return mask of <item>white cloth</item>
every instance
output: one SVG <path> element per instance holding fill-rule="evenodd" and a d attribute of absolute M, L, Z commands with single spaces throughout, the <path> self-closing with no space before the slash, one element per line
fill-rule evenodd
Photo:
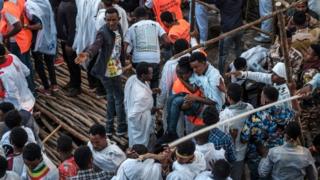
<path fill-rule="evenodd" d="M 8 131 L 4 134 L 3 135 L 0 141 L 0 145 L 2 146 L 4 145 L 8 145 L 12 146 L 10 142 L 10 136 L 11 130 Z M 36 143 L 36 142 L 33 131 L 29 128 L 27 127 L 21 126 L 26 132 L 28 136 L 28 140 L 27 143 Z"/>
<path fill-rule="evenodd" d="M 260 46 L 261 45 L 258 45 L 246 51 L 241 54 L 241 57 L 245 58 L 247 61 L 247 65 L 250 71 L 263 72 L 268 72 L 263 67 L 266 62 L 267 52 L 268 54 L 268 49 Z"/>
<path fill-rule="evenodd" d="M 56 54 L 57 42 L 57 32 L 54 18 L 54 14 L 51 7 L 49 0 L 27 0 L 25 4 L 26 13 L 29 19 L 32 19 L 32 16 L 35 16 L 39 18 L 42 24 L 42 29 L 38 31 L 34 49 L 34 51 L 43 53 L 45 54 L 54 55 Z"/>
<path fill-rule="evenodd" d="M 320 14 L 320 1 L 318 0 L 308 0 L 308 4 L 309 8 L 310 9 L 317 13 L 319 16 Z"/>
<path fill-rule="evenodd" d="M 30 70 L 20 61 L 18 57 L 12 54 L 7 55 L 13 57 L 13 59 L 12 63 L 7 66 L 0 69 L 0 79 L 3 85 L 5 92 L 5 96 L 3 100 L 2 98 L 2 102 L 9 102 L 13 104 L 17 110 L 19 110 L 23 109 L 27 111 L 28 111 L 32 110 L 35 103 L 35 99 L 28 86 L 26 78 L 30 73 Z"/>
<path fill-rule="evenodd" d="M 264 48 L 259 45 L 257 46 L 252 48 L 246 51 L 241 54 L 241 57 L 246 59 L 247 65 L 247 69 L 245 70 L 256 72 L 268 72 L 263 67 L 266 62 L 266 60 L 268 49 Z M 231 76 L 231 82 L 234 83 L 241 85 L 243 84 L 244 80 L 238 80 L 235 76 Z M 229 66 L 231 72 L 235 72 L 236 70 L 234 66 L 233 61 Z"/>
<path fill-rule="evenodd" d="M 112 178 L 112 180 L 126 180 L 130 179 L 131 180 L 150 180 L 148 179 L 157 180 L 162 180 L 162 171 L 161 166 L 159 163 L 155 163 L 153 159 L 149 159 L 142 161 L 135 159 L 126 159 L 120 166 L 117 172 L 117 175 Z"/>
<path fill-rule="evenodd" d="M 225 94 L 218 89 L 219 84 L 221 79 L 223 82 L 223 79 L 219 72 L 215 67 L 208 63 L 208 68 L 205 73 L 204 75 L 200 75 L 200 76 L 195 73 L 194 72 L 192 76 L 190 79 L 190 83 L 195 85 L 198 86 L 203 93 L 205 97 L 217 103 L 216 106 L 219 112 L 221 109 L 225 102 Z"/>
<path fill-rule="evenodd" d="M 46 176 L 38 180 L 58 180 L 59 178 L 59 172 L 57 168 L 53 163 L 47 156 L 48 155 L 43 154 L 42 157 L 43 155 L 43 160 L 45 164 L 46 164 L 49 169 L 49 172 L 45 175 Z M 29 180 L 30 178 L 28 176 L 28 168 L 26 165 L 21 176 L 21 179 L 24 180 Z M 37 168 L 36 166 L 35 170 Z"/>
<path fill-rule="evenodd" d="M 205 143 L 207 144 L 200 145 L 196 145 L 196 151 L 201 152 L 203 154 L 206 161 L 206 169 L 208 170 L 212 170 L 212 168 L 210 164 L 212 162 L 214 162 L 220 159 L 225 159 L 225 151 L 222 147 L 220 150 L 216 150 L 213 143 Z"/>
<path fill-rule="evenodd" d="M 0 177 L 0 180 L 21 180 L 21 177 L 20 179 L 19 175 L 12 171 L 6 171 L 5 177 L 4 175 L 1 179 Z"/>
<path fill-rule="evenodd" d="M 205 171 L 201 173 L 194 179 L 197 180 L 214 180 L 213 176 L 211 171 Z M 226 180 L 232 180 L 229 176 Z"/>
<path fill-rule="evenodd" d="M 113 4 L 113 8 L 114 6 L 115 10 L 116 8 L 119 14 L 120 20 L 119 22 L 123 32 L 123 34 L 127 34 L 126 33 L 129 27 L 127 15 L 126 11 L 120 6 L 117 4 Z"/>
<path fill-rule="evenodd" d="M 97 30 L 92 27 L 96 27 L 96 17 L 98 13 L 98 9 L 100 1 L 102 0 L 77 0 L 76 3 L 77 8 L 76 25 L 76 32 L 74 41 L 73 46 L 73 48 L 76 52 L 78 54 L 81 52 L 88 46 L 94 42 L 97 32 Z"/>
<path fill-rule="evenodd" d="M 151 114 L 151 110 L 153 106 L 153 101 L 152 92 L 150 88 L 149 84 L 143 82 L 138 79 L 136 75 L 132 75 L 126 82 L 124 91 L 125 93 L 124 101 L 125 109 L 127 116 L 128 125 L 128 129 L 129 147 L 131 147 L 135 144 L 142 144 L 148 147 L 148 143 L 150 138 L 150 134 L 151 134 L 153 130 L 154 124 Z"/>
<path fill-rule="evenodd" d="M 191 172 L 190 171 L 185 169 L 186 170 L 177 170 L 173 171 L 170 173 L 168 175 L 166 179 L 167 180 L 193 180 L 195 178 L 195 174 Z"/>
<path fill-rule="evenodd" d="M 125 10 L 117 4 L 113 4 L 113 7 L 118 11 L 120 19 L 119 23 L 123 32 L 123 34 L 126 34 L 127 31 L 129 26 L 128 24 L 128 20 L 127 15 Z M 99 9 L 96 17 L 96 21 L 95 23 L 96 27 L 96 31 L 98 31 L 102 26 L 106 24 L 105 18 L 105 14 L 106 10 L 104 7 L 104 3 L 103 5 L 102 1 L 100 5 L 104 8 Z"/>
<path fill-rule="evenodd" d="M 188 171 L 192 173 L 194 178 L 196 176 L 206 169 L 206 161 L 204 155 L 200 152 L 196 151 L 195 150 L 194 155 L 195 156 L 193 162 L 188 164 L 181 164 L 176 161 L 174 162 L 172 167 L 173 171 Z"/>
<path fill-rule="evenodd" d="M 23 159 L 22 154 L 18 155 L 13 157 L 13 164 L 12 171 L 16 173 L 20 176 L 23 174 L 23 170 L 25 167 L 25 165 Z"/>
<path fill-rule="evenodd" d="M 247 144 L 245 144 L 241 143 L 240 139 L 240 135 L 245 122 L 249 117 L 245 117 L 236 121 L 230 122 L 220 126 L 219 129 L 225 133 L 229 134 L 231 129 L 237 129 L 238 131 L 237 137 L 236 137 L 234 145 L 235 145 L 235 151 L 236 161 L 240 161 L 244 160 L 247 148 Z M 240 102 L 238 102 L 238 103 L 234 105 L 230 105 L 230 106 L 225 108 L 220 114 L 220 122 L 222 122 L 237 115 L 244 113 L 253 109 L 254 109 L 252 105 L 248 103 Z"/>
<path fill-rule="evenodd" d="M 132 59 L 133 63 L 147 62 L 148 63 L 159 63 L 160 61 L 160 47 L 159 38 L 165 34 L 166 33 L 162 27 L 157 22 L 149 20 L 141 20 L 130 27 L 126 33 L 124 41 L 128 43 L 133 49 L 133 55 Z"/>
<path fill-rule="evenodd" d="M 107 147 L 104 149 L 100 151 L 96 151 L 93 147 L 90 141 L 88 142 L 88 146 L 90 149 L 93 155 L 93 161 L 94 165 L 102 170 L 107 171 L 115 172 L 121 163 L 126 159 L 126 155 L 125 154 L 114 142 L 110 141 L 107 138 Z"/>

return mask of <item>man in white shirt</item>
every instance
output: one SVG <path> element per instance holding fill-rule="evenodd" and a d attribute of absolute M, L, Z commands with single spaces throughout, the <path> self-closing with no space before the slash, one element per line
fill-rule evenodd
<path fill-rule="evenodd" d="M 197 152 L 195 147 L 195 143 L 193 141 L 189 140 L 177 146 L 177 148 L 175 152 L 176 160 L 173 164 L 172 167 L 173 171 L 168 175 L 167 180 L 172 180 L 176 179 L 176 176 L 182 176 L 178 174 L 185 174 L 183 173 L 190 175 L 191 180 L 192 179 L 196 177 L 196 176 L 206 169 L 206 162 L 204 156 L 201 152 Z"/>
<path fill-rule="evenodd" d="M 272 85 L 278 90 L 279 94 L 279 100 L 282 100 L 291 97 L 290 91 L 287 84 L 286 85 L 287 77 L 286 72 L 286 68 L 284 63 L 278 62 L 273 68 L 271 73 L 254 72 L 248 71 L 242 71 L 232 72 L 231 75 L 236 75 L 234 76 L 243 79 L 247 79 L 266 84 L 267 85 Z M 287 103 L 283 103 L 283 106 L 287 108 L 292 108 L 292 106 L 291 102 L 285 102 Z"/>
<path fill-rule="evenodd" d="M 19 127 L 15 127 L 17 128 L 13 128 L 10 134 L 10 141 L 13 147 L 13 153 L 7 155 L 7 162 L 8 160 L 10 167 L 9 165 L 8 170 L 11 170 L 21 176 L 23 172 L 23 170 L 25 166 L 22 155 L 23 149 L 28 140 L 28 135 L 26 131 L 23 128 Z"/>
<path fill-rule="evenodd" d="M 112 180 L 125 180 L 129 179 L 150 180 L 150 179 L 157 180 L 162 180 L 162 171 L 161 164 L 153 159 L 149 158 L 143 159 L 139 157 L 144 156 L 150 155 L 148 154 L 148 150 L 144 145 L 136 144 L 132 146 L 132 148 L 127 151 L 128 153 L 128 159 L 125 160 L 120 166 L 117 172 L 117 173 L 116 177 L 115 175 Z"/>
<path fill-rule="evenodd" d="M 28 87 L 26 76 L 30 75 L 30 70 L 22 63 L 18 57 L 12 54 L 7 54 L 5 47 L 2 45 L 0 45 L 0 69 L 1 67 L 0 74 L 0 101 L 9 102 L 13 104 L 17 110 L 23 109 L 31 112 L 35 103 L 35 99 L 32 93 Z"/>
<path fill-rule="evenodd" d="M 129 53 L 128 52 L 128 47 L 132 48 L 132 59 L 133 67 L 136 67 L 139 62 L 145 62 L 151 64 L 153 71 L 153 77 L 150 83 L 151 90 L 159 86 L 159 80 L 160 68 L 159 64 L 161 59 L 160 58 L 160 45 L 159 38 L 166 44 L 170 44 L 170 42 L 165 31 L 158 23 L 148 19 L 148 15 L 145 8 L 139 6 L 134 12 L 137 22 L 131 26 L 128 30 L 126 35 L 124 39 L 125 48 L 125 52 Z"/>
<path fill-rule="evenodd" d="M 91 127 L 89 132 L 90 136 L 90 141 L 88 142 L 88 146 L 92 152 L 94 168 L 99 169 L 104 171 L 115 172 L 118 167 L 126 158 L 126 156 L 124 152 L 113 142 L 107 139 L 105 127 L 101 125 L 97 124 L 96 124 Z"/>
<path fill-rule="evenodd" d="M 231 175 L 232 179 L 237 180 L 241 180 L 244 169 L 244 161 L 247 148 L 246 144 L 241 143 L 240 138 L 240 134 L 245 122 L 248 118 L 248 115 L 247 117 L 240 119 L 237 121 L 231 122 L 223 125 L 219 128 L 225 133 L 230 134 L 233 139 L 235 150 L 236 161 L 232 163 L 232 168 Z M 233 83 L 232 83 L 228 85 L 227 92 L 227 99 L 230 105 L 223 110 L 220 114 L 220 122 L 222 122 L 231 118 L 237 115 L 244 113 L 253 109 L 253 107 L 251 104 L 247 103 L 241 101 L 241 95 L 242 93 L 241 86 L 237 84 Z"/>
<path fill-rule="evenodd" d="M 18 111 L 16 110 L 12 110 L 8 112 L 7 112 L 3 118 L 5 122 L 6 125 L 10 130 L 5 133 L 2 137 L 0 141 L 0 145 L 5 149 L 6 154 L 8 154 L 12 153 L 13 148 L 11 143 L 10 142 L 10 138 L 11 130 L 16 127 L 20 127 L 24 129 L 27 133 L 28 137 L 28 143 L 36 143 L 35 139 L 34 134 L 31 129 L 27 127 L 21 126 L 21 117 Z"/>

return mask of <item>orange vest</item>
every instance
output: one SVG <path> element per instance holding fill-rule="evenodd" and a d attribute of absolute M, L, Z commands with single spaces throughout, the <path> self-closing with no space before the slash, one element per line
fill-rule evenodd
<path fill-rule="evenodd" d="M 168 31 L 168 30 L 164 25 L 161 20 L 160 16 L 162 12 L 168 11 L 175 14 L 175 18 L 178 20 L 183 18 L 182 10 L 181 9 L 181 0 L 153 0 L 153 10 L 156 17 L 156 21 L 164 28 L 167 33 Z"/>
<path fill-rule="evenodd" d="M 30 23 L 29 22 L 24 13 L 24 9 L 25 0 L 17 0 L 17 4 L 14 3 L 9 1 L 5 1 L 4 4 L 3 8 L 1 12 L 2 17 L 5 17 L 5 13 L 9 13 L 15 17 L 20 20 L 22 25 L 26 24 Z M 25 29 L 23 27 L 19 33 L 15 35 L 15 39 L 20 49 L 20 52 L 23 53 L 27 52 L 30 49 L 32 41 L 32 33 L 29 29 Z M 7 34 L 9 31 L 8 26 L 9 26 L 5 18 L 1 18 L 0 25 L 0 30 L 2 34 Z"/>
<path fill-rule="evenodd" d="M 195 93 L 191 93 L 182 83 L 180 80 L 181 79 L 177 79 L 174 83 L 172 89 L 172 90 L 175 94 L 182 93 L 192 94 L 197 96 L 201 96 L 202 95 L 200 90 L 196 91 Z M 187 118 L 190 122 L 196 126 L 200 126 L 205 125 L 203 121 L 204 120 L 196 116 L 187 116 Z"/>
<path fill-rule="evenodd" d="M 180 39 L 184 39 L 188 41 L 190 44 L 190 25 L 186 20 L 182 19 L 180 19 L 179 21 L 178 19 L 178 24 L 171 27 L 169 31 L 168 36 L 171 42 L 174 43 L 175 43 L 176 40 Z"/>

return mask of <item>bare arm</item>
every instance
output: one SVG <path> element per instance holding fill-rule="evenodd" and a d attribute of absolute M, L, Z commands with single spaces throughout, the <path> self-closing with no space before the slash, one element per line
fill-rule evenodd
<path fill-rule="evenodd" d="M 32 30 L 32 31 L 35 30 L 41 30 L 42 28 L 42 24 L 40 23 L 36 23 L 38 24 L 31 25 L 27 25 L 26 28 Z"/>
<path fill-rule="evenodd" d="M 20 21 L 18 23 L 17 21 L 14 25 L 13 23 L 13 29 L 9 32 L 7 34 L 3 35 L 3 38 L 6 39 L 16 35 L 17 34 L 21 31 L 22 27 L 22 25 Z"/>

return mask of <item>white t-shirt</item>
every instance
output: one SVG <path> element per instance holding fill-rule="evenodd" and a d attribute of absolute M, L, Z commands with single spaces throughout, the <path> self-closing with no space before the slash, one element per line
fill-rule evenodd
<path fill-rule="evenodd" d="M 11 171 L 6 171 L 5 177 L 4 175 L 1 179 L 0 177 L 0 180 L 20 180 L 21 179 L 15 172 Z"/>
<path fill-rule="evenodd" d="M 128 43 L 133 49 L 133 60 L 132 58 L 133 63 L 147 62 L 148 63 L 159 63 L 160 61 L 160 49 L 159 38 L 165 34 L 166 33 L 164 29 L 156 22 L 149 20 L 141 20 L 130 27 L 127 32 L 124 41 Z"/>
<path fill-rule="evenodd" d="M 114 77 L 118 76 L 122 74 L 122 68 L 120 60 L 121 50 L 121 36 L 119 32 L 120 31 L 114 31 L 115 35 L 115 42 L 113 50 L 111 55 L 111 59 L 108 61 L 107 65 L 106 72 L 105 76 L 108 77 Z"/>
<path fill-rule="evenodd" d="M 9 131 L 7 131 L 2 137 L 0 141 L 0 144 L 1 146 L 6 145 L 11 145 L 10 140 L 10 136 L 11 130 Z M 33 131 L 29 128 L 27 127 L 21 126 L 26 132 L 28 136 L 28 142 L 26 143 L 36 143 Z"/>

